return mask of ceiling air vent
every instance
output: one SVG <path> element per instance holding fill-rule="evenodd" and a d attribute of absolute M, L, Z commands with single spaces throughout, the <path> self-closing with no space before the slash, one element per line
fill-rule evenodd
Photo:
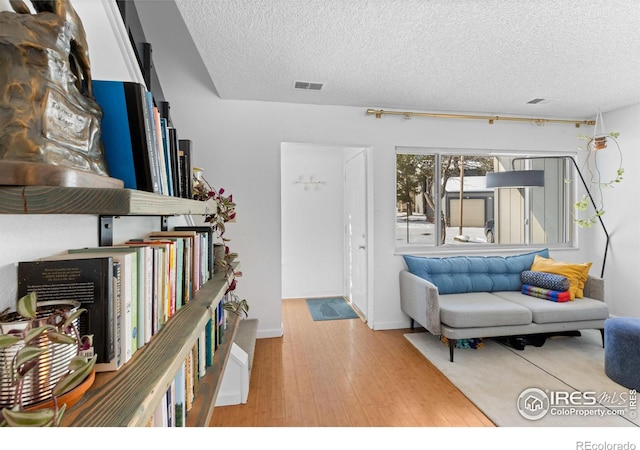
<path fill-rule="evenodd" d="M 322 90 L 322 89 L 324 85 L 323 83 L 314 82 L 296 81 L 294 83 L 294 89 L 305 90 L 318 91 Z"/>
<path fill-rule="evenodd" d="M 545 104 L 548 104 L 558 99 L 556 98 L 534 98 L 525 103 L 533 105 Z"/>

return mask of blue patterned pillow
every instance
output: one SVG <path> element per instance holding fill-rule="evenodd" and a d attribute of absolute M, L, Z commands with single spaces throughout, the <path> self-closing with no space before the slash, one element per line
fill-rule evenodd
<path fill-rule="evenodd" d="M 528 270 L 521 273 L 521 279 L 522 283 L 546 289 L 557 291 L 567 291 L 570 287 L 570 283 L 569 279 L 563 276 L 555 274 Z"/>

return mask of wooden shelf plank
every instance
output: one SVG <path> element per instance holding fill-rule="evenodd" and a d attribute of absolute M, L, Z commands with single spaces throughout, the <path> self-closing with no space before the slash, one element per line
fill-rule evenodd
<path fill-rule="evenodd" d="M 0 213 L 7 214 L 88 214 L 121 216 L 132 215 L 174 215 L 189 214 L 200 215 L 209 213 L 211 207 L 204 202 L 200 201 L 160 195 L 142 191 L 127 189 L 32 186 L 23 186 L 19 187 L 0 187 Z"/>
<path fill-rule="evenodd" d="M 157 405 L 165 394 L 181 365 L 194 345 L 211 316 L 212 312 L 227 290 L 230 282 L 223 273 L 218 273 L 198 291 L 194 299 L 184 306 L 152 337 L 151 341 L 136 352 L 131 360 L 117 372 L 101 373 L 97 375 L 95 384 L 79 402 L 64 415 L 62 426 L 116 427 L 135 426 L 146 426 Z M 207 372 L 217 370 L 213 365 Z M 234 271 L 239 264 L 233 262 Z"/>

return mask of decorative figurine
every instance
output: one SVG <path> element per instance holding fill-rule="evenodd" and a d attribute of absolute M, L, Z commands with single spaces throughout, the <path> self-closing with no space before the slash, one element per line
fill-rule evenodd
<path fill-rule="evenodd" d="M 34 15 L 22 0 L 9 0 L 14 11 L 0 11 L 0 185 L 53 185 L 99 187 L 122 187 L 121 181 L 109 177 L 100 136 L 100 123 L 102 112 L 92 95 L 92 81 L 87 40 L 81 20 L 68 0 L 32 1 Z"/>

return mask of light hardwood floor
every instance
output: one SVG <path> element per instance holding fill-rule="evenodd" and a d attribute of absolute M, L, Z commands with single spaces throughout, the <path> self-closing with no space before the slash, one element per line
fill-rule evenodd
<path fill-rule="evenodd" d="M 226 427 L 378 427 L 400 426 L 409 427 L 491 427 L 495 426 L 473 404 L 402 336 L 411 330 L 395 330 L 373 331 L 359 319 L 314 322 L 309 314 L 305 300 L 283 300 L 283 338 L 257 339 L 247 404 L 215 408 L 210 425 Z"/>

